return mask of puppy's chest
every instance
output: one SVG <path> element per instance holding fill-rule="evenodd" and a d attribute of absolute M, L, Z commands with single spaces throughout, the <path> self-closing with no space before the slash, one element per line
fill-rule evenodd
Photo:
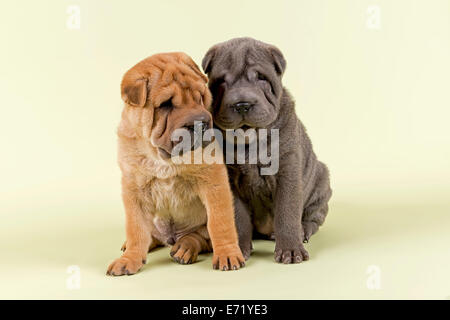
<path fill-rule="evenodd" d="M 276 179 L 274 175 L 260 175 L 260 166 L 247 164 L 245 165 L 234 165 L 229 167 L 230 177 L 234 187 L 238 192 L 239 195 L 248 203 L 261 210 L 265 208 L 270 211 L 272 206 L 273 199 L 276 187 Z"/>
<path fill-rule="evenodd" d="M 142 196 L 148 211 L 155 216 L 177 222 L 182 223 L 190 219 L 195 221 L 195 211 L 202 207 L 202 205 L 194 186 L 190 181 L 179 176 L 164 179 L 154 178 L 148 182 L 142 190 Z M 201 214 L 201 212 L 197 212 L 197 214 Z"/>
<path fill-rule="evenodd" d="M 234 188 L 238 193 L 239 197 L 249 206 L 250 212 L 255 229 L 260 233 L 270 236 L 273 232 L 273 203 L 276 186 L 276 178 L 272 175 L 260 175 L 260 167 L 256 165 L 238 165 L 229 167 L 230 177 Z"/>

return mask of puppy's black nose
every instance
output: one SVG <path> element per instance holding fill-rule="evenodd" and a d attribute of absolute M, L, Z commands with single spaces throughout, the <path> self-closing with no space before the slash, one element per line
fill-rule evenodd
<path fill-rule="evenodd" d="M 253 104 L 248 102 L 238 102 L 234 104 L 233 103 L 232 107 L 234 110 L 241 114 L 244 114 L 248 112 L 253 106 Z"/>
<path fill-rule="evenodd" d="M 196 121 L 194 122 L 196 123 L 192 124 L 185 125 L 185 128 L 190 131 L 200 133 L 204 133 L 208 128 L 209 130 L 209 123 L 201 121 Z"/>

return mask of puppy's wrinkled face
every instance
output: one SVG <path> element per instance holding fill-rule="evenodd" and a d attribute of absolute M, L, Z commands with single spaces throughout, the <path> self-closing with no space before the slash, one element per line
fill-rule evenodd
<path fill-rule="evenodd" d="M 209 86 L 213 96 L 213 115 L 215 124 L 222 129 L 253 128 L 265 128 L 276 119 L 280 108 L 280 101 L 282 93 L 281 77 L 285 69 L 286 63 L 282 54 L 276 47 L 250 38 L 237 38 L 213 46 L 204 57 L 202 67 L 209 77 Z"/>
<path fill-rule="evenodd" d="M 169 159 L 174 146 L 181 141 L 172 141 L 172 135 L 176 129 L 186 129 L 194 135 L 194 122 L 205 130 L 212 127 L 212 117 L 209 111 L 211 102 L 211 95 L 206 85 L 207 79 L 190 57 L 183 53 L 165 53 L 152 56 L 142 61 L 132 68 L 124 75 L 121 86 L 123 99 L 127 104 L 129 108 L 135 108 L 132 113 L 139 115 L 140 122 L 135 122 L 136 130 L 141 131 L 136 134 L 150 139 L 152 145 L 158 149 L 159 154 L 162 159 Z"/>

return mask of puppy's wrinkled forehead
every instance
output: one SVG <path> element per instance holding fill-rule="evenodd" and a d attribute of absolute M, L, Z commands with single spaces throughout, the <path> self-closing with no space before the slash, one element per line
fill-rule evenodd
<path fill-rule="evenodd" d="M 200 71 L 193 61 L 185 55 L 166 55 L 156 55 L 152 61 L 154 69 L 149 78 L 149 83 L 151 88 L 150 95 L 150 99 L 154 106 L 158 106 L 167 100 L 171 100 L 172 104 L 177 107 L 188 106 L 199 104 L 203 104 L 204 97 L 207 92 L 207 87 L 206 85 L 207 79 Z"/>
<path fill-rule="evenodd" d="M 156 54 L 140 62 L 127 72 L 122 83 L 122 87 L 127 94 L 126 89 L 128 83 L 132 84 L 144 80 L 147 84 L 148 90 L 147 101 L 154 107 L 158 107 L 165 102 L 169 102 L 176 107 L 191 107 L 201 105 L 207 108 L 210 104 L 211 98 L 207 85 L 207 78 L 200 70 L 193 60 L 186 54 L 178 52 L 166 53 Z"/>
<path fill-rule="evenodd" d="M 266 72 L 282 75 L 286 63 L 282 54 L 276 47 L 251 38 L 236 38 L 231 40 L 217 44 L 210 49 L 204 58 L 202 64 L 204 71 L 209 74 L 211 78 L 222 77 L 224 76 L 232 78 L 237 78 L 243 75 L 247 69 L 253 67 L 262 69 Z"/>
<path fill-rule="evenodd" d="M 219 51 L 217 57 L 217 64 L 221 66 L 221 69 L 216 73 L 225 73 L 226 72 L 228 76 L 239 77 L 247 68 L 252 67 L 259 64 L 262 65 L 266 65 L 271 63 L 271 58 L 268 53 L 264 50 L 256 50 L 255 46 L 250 46 L 243 43 L 238 47 L 233 50 L 229 50 L 225 49 Z"/>

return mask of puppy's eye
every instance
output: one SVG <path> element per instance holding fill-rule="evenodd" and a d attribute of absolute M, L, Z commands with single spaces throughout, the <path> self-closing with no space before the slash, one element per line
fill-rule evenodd
<path fill-rule="evenodd" d="M 226 80 L 222 77 L 218 78 L 217 78 L 213 81 L 213 85 L 215 86 L 218 86 L 224 83 L 225 81 Z"/>
<path fill-rule="evenodd" d="M 263 81 L 269 81 L 267 79 L 263 74 L 259 73 L 258 74 L 257 76 L 258 80 Z"/>
<path fill-rule="evenodd" d="M 171 100 L 166 100 L 168 101 L 165 101 L 159 105 L 160 108 L 169 109 L 173 107 Z"/>
<path fill-rule="evenodd" d="M 274 93 L 274 89 L 272 84 L 268 79 L 267 77 L 260 73 L 258 73 L 257 76 L 258 81 L 260 84 L 261 85 L 269 89 L 272 94 Z"/>

